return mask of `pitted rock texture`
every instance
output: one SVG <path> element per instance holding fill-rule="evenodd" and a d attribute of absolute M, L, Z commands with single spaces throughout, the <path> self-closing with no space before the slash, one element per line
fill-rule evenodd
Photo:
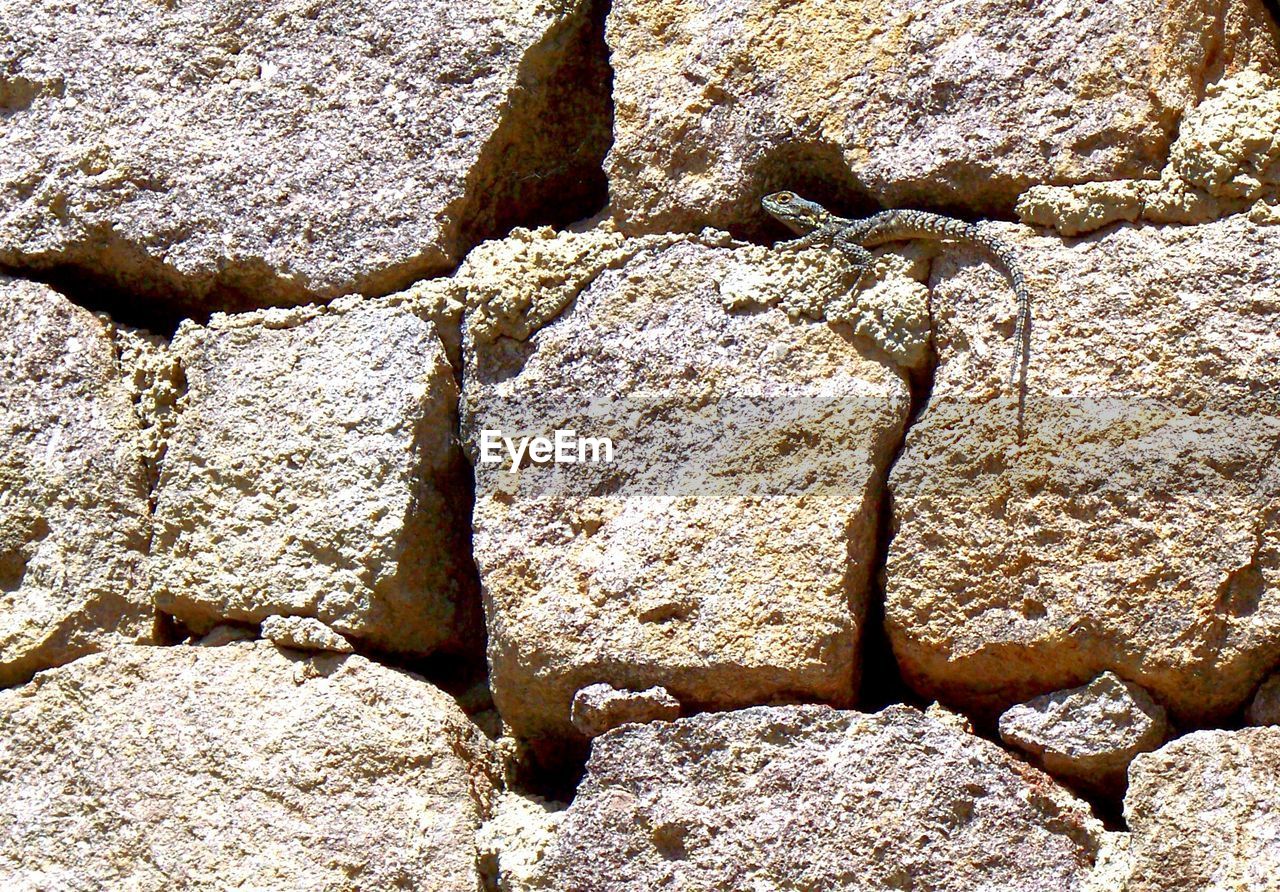
<path fill-rule="evenodd" d="M 269 616 L 261 624 L 262 637 L 278 646 L 308 651 L 323 651 L 341 653 L 353 653 L 354 649 L 350 642 L 314 618 L 303 617 Z"/>
<path fill-rule="evenodd" d="M 473 545 L 484 589 L 494 701 L 518 737 L 580 739 L 570 723 L 571 697 L 585 685 L 602 682 L 636 691 L 661 684 L 684 705 L 730 707 L 799 696 L 849 703 L 854 691 L 881 482 L 909 409 L 906 383 L 880 350 L 841 325 L 790 320 L 780 309 L 725 311 L 722 283 L 751 278 L 762 307 L 778 303 L 793 290 L 836 291 L 848 287 L 843 266 L 713 239 L 643 239 L 619 246 L 609 234 L 514 234 L 528 261 L 500 269 L 494 290 L 477 289 L 489 302 L 469 311 L 463 434 L 477 479 Z M 616 453 L 610 463 L 530 464 L 511 472 L 510 456 L 488 463 L 481 452 L 485 429 L 513 439 L 565 431 L 611 439 Z M 585 254 L 576 264 L 601 271 L 568 290 L 556 257 Z M 549 320 L 525 342 L 497 333 L 532 329 L 521 314 Z M 594 244 L 612 260 L 599 262 Z"/>
<path fill-rule="evenodd" d="M 961 207 L 983 214 L 1008 213 L 1017 195 L 1031 185 L 1155 175 L 1162 167 L 1182 110 L 1198 101 L 1205 82 L 1250 64 L 1277 66 L 1277 31 L 1258 0 L 1209 0 L 1172 4 L 1157 0 L 1083 5 L 1067 0 L 1041 0 L 1016 6 L 992 0 L 940 4 L 916 0 L 837 0 L 812 4 L 782 0 L 615 0 L 606 29 L 615 74 L 615 139 L 606 161 L 612 211 L 629 232 L 759 223 L 759 195 L 813 184 L 889 206 Z"/>
<path fill-rule="evenodd" d="M 110 326 L 44 285 L 0 277 L 0 686 L 23 682 L 35 672 L 114 644 L 147 643 L 155 639 L 155 613 L 147 593 L 143 566 L 150 532 L 141 427 L 117 363 Z"/>
<path fill-rule="evenodd" d="M 1020 197 L 1016 209 L 1023 222 L 1051 227 L 1067 237 L 1091 231 L 1118 220 L 1198 223 L 1245 211 L 1255 223 L 1280 223 L 1280 78 L 1249 69 L 1209 87 L 1204 101 L 1185 115 L 1168 162 L 1159 179 L 1103 182 L 1072 186 L 1035 186 Z"/>
<path fill-rule="evenodd" d="M 1034 301 L 1023 440 L 1019 444 L 1016 399 L 1003 380 L 1012 347 L 1012 308 L 996 275 L 954 251 L 935 263 L 933 302 L 940 362 L 928 407 L 913 426 L 891 476 L 894 530 L 887 561 L 886 622 L 903 673 L 920 692 L 966 708 L 997 712 L 1031 696 L 1084 683 L 1108 668 L 1147 689 L 1179 719 L 1207 723 L 1239 709 L 1274 664 L 1280 637 L 1280 271 L 1280 230 L 1235 217 L 1195 227 L 1128 226 L 1078 243 L 1031 235 L 1025 228 L 1001 224 L 995 231 L 1017 247 Z"/>
<path fill-rule="evenodd" d="M 1130 762 L 1137 754 L 1157 749 L 1170 734 L 1166 713 L 1143 689 L 1107 671 L 1086 686 L 1041 696 L 1007 710 L 999 719 L 999 735 L 1006 744 L 1027 753 L 1054 776 L 1112 796 L 1123 791 Z"/>
<path fill-rule="evenodd" d="M 871 715 L 812 706 L 763 707 L 619 729 L 595 740 L 585 778 L 524 889 L 608 892 L 666 888 L 729 890 L 798 888 L 826 892 L 846 889 L 1017 890 L 1052 892 L 1080 889 L 1092 866 L 1103 828 L 1085 805 L 1038 770 L 1021 763 L 996 746 L 904 706 Z"/>
<path fill-rule="evenodd" d="M 663 688 L 656 686 L 643 691 L 620 690 L 606 684 L 594 684 L 583 688 L 574 695 L 571 708 L 571 719 L 575 727 L 585 736 L 593 738 L 623 724 L 676 719 L 680 713 L 680 703 Z"/>
<path fill-rule="evenodd" d="M 1131 766 L 1129 790 L 1125 798 L 1125 816 L 1130 828 L 1132 873 L 1122 892 L 1191 892 L 1195 890 L 1241 890 L 1273 892 L 1280 886 L 1280 728 L 1268 727 L 1229 731 L 1200 731 L 1175 740 L 1156 752 L 1139 756 Z"/>
<path fill-rule="evenodd" d="M 0 693 L 0 883 L 6 889 L 134 889 L 212 888 L 480 891 L 473 839 L 493 795 L 489 744 L 447 696 L 415 676 L 377 665 L 357 656 L 288 657 L 266 642 L 218 647 L 118 648 L 42 674 L 27 686 Z"/>
<path fill-rule="evenodd" d="M 388 650 L 419 653 L 476 648 L 480 618 L 474 573 L 466 552 L 466 462 L 455 441 L 457 386 L 433 324 L 400 307 L 345 298 L 325 308 L 298 308 L 214 316 L 208 327 L 186 325 L 172 342 L 188 384 L 166 452 L 156 496 L 156 528 L 151 566 L 156 605 L 200 633 L 222 620 L 256 623 L 273 614 L 314 617 L 340 634 Z"/>
<path fill-rule="evenodd" d="M 602 61 L 586 55 L 585 36 L 594 27 L 586 1 L 510 0 L 482 4 L 405 0 L 309 6 L 280 1 L 177 4 L 30 2 L 5 0 L 0 3 L 0 99 L 0 262 L 32 270 L 69 265 L 136 292 L 194 307 L 304 302 L 351 292 L 386 293 L 450 265 L 476 236 L 504 229 L 554 195 L 562 214 L 589 198 L 580 193 L 607 146 L 610 126 Z"/>
<path fill-rule="evenodd" d="M 1246 711 L 1246 721 L 1252 725 L 1280 725 L 1280 673 L 1271 676 L 1261 685 Z"/>

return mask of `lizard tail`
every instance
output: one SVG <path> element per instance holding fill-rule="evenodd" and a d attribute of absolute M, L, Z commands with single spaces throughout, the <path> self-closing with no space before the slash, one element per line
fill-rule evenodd
<path fill-rule="evenodd" d="M 1010 372 L 1010 382 L 1015 383 L 1025 357 L 1026 346 L 1025 342 L 1030 318 L 1030 297 L 1020 265 L 1014 253 L 1006 243 L 973 227 L 975 231 L 975 240 L 988 250 L 1000 263 L 1011 282 L 1017 299 L 1017 311 L 1015 321 L 1013 362 Z"/>

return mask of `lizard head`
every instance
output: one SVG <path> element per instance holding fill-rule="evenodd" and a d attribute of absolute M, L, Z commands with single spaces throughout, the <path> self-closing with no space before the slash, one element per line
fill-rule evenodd
<path fill-rule="evenodd" d="M 831 216 L 821 205 L 803 198 L 790 191 L 781 191 L 764 196 L 761 201 L 763 208 L 772 216 L 781 222 L 798 235 L 805 235 L 822 227 Z"/>

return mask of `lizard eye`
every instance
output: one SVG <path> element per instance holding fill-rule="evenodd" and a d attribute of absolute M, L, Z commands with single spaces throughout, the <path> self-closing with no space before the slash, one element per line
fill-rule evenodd
<path fill-rule="evenodd" d="M 794 197 L 792 193 L 788 192 L 780 192 L 776 197 L 777 201 L 781 203 L 789 203 Z"/>

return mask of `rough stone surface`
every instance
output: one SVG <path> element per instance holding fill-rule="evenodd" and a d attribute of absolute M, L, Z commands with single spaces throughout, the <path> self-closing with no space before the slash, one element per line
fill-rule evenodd
<path fill-rule="evenodd" d="M 209 647 L 221 647 L 240 642 L 252 641 L 258 638 L 257 632 L 252 628 L 230 624 L 219 624 L 202 636 L 192 636 L 187 643 L 192 646 Z"/>
<path fill-rule="evenodd" d="M 24 681 L 35 672 L 114 644 L 153 641 L 155 613 L 147 596 L 143 568 L 150 530 L 140 425 L 117 365 L 110 327 L 46 286 L 0 277 L 0 687 Z"/>
<path fill-rule="evenodd" d="M 1092 866 L 1102 828 L 1086 806 L 1039 771 L 1017 761 L 998 747 L 906 707 L 892 707 L 873 715 L 804 706 L 763 707 L 619 729 L 595 740 L 586 776 L 526 887 L 531 890 L 591 889 L 601 891 L 671 888 L 730 890 L 801 888 L 809 890 L 872 889 L 990 890 L 1055 891 L 1078 889 Z"/>
<path fill-rule="evenodd" d="M 999 719 L 999 735 L 1006 744 L 1029 754 L 1052 775 L 1111 795 L 1123 791 L 1129 764 L 1136 755 L 1156 749 L 1170 734 L 1165 710 L 1142 689 L 1107 671 L 1088 685 L 1035 698 L 1006 711 Z"/>
<path fill-rule="evenodd" d="M 433 325 L 401 307 L 343 299 L 327 307 L 272 310 L 235 316 L 215 315 L 208 327 L 186 325 L 173 340 L 188 386 L 169 442 L 158 487 L 152 573 L 156 604 L 199 632 L 223 620 L 257 623 L 273 614 L 314 617 L 340 634 L 388 650 L 415 652 L 474 647 L 479 625 L 478 597 L 466 548 L 465 461 L 455 441 L 457 387 Z"/>
<path fill-rule="evenodd" d="M 219 888 L 479 891 L 474 839 L 492 793 L 488 744 L 450 699 L 423 680 L 352 656 L 292 657 L 261 641 L 215 648 L 119 648 L 43 674 L 26 686 L 0 694 L 0 881 L 6 889 L 127 889 Z"/>
<path fill-rule="evenodd" d="M 593 738 L 623 724 L 676 719 L 680 713 L 680 703 L 663 688 L 656 686 L 643 691 L 619 690 L 607 684 L 595 684 L 583 688 L 574 695 L 571 708 L 571 719 L 575 727 L 586 737 Z"/>
<path fill-rule="evenodd" d="M 349 641 L 314 618 L 302 617 L 268 616 L 261 624 L 262 637 L 278 646 L 310 651 L 318 651 L 342 653 L 351 653 L 355 650 Z"/>
<path fill-rule="evenodd" d="M 936 263 L 933 299 L 940 362 L 928 406 L 910 432 L 891 476 L 894 530 L 887 561 L 886 624 L 907 680 L 923 693 L 964 708 L 998 712 L 1031 696 L 1084 683 L 1108 668 L 1142 686 L 1186 723 L 1212 722 L 1239 709 L 1274 663 L 1280 641 L 1280 353 L 1280 230 L 1235 217 L 1194 227 L 1127 226 L 1077 243 L 1031 235 L 1023 226 L 994 227 L 1018 251 L 1035 303 L 1022 440 L 1019 444 L 1016 400 L 1004 380 L 1012 347 L 1012 308 L 996 275 L 955 250 Z"/>
<path fill-rule="evenodd" d="M 600 682 L 637 691 L 660 684 L 685 705 L 727 707 L 800 696 L 848 703 L 856 687 L 857 654 L 874 546 L 879 484 L 905 423 L 909 398 L 903 378 L 876 345 L 844 325 L 791 320 L 779 306 L 796 291 L 837 294 L 849 288 L 848 271 L 823 251 L 787 254 L 753 246 L 734 247 L 721 236 L 621 240 L 608 231 L 561 235 L 523 232 L 487 249 L 496 271 L 469 315 L 463 434 L 477 474 L 473 545 L 484 588 L 495 704 L 517 736 L 580 739 L 570 723 L 571 700 L 580 687 Z M 482 463 L 479 447 L 486 428 L 510 437 L 547 436 L 557 429 L 613 439 L 616 458 L 608 464 L 529 464 L 511 474 L 509 461 Z M 734 281 L 754 295 L 752 305 L 729 311 L 724 290 Z M 481 277 L 491 261 L 473 256 L 464 274 Z"/>
<path fill-rule="evenodd" d="M 609 138 L 607 71 L 583 42 L 594 27 L 588 3 L 577 0 L 504 0 L 482 4 L 413 0 L 313 6 L 276 0 L 183 4 L 32 2 L 4 0 L 0 4 L 0 99 L 0 262 L 35 269 L 69 264 L 129 289 L 189 305 L 307 301 L 351 292 L 386 293 L 452 264 L 475 235 L 504 231 L 553 195 L 560 213 L 581 211 Z"/>
<path fill-rule="evenodd" d="M 528 892 L 539 860 L 555 838 L 555 832 L 564 816 L 564 805 L 533 796 L 523 796 L 508 791 L 496 796 L 491 816 L 477 835 L 477 846 L 482 870 L 492 889 L 502 892 Z"/>
<path fill-rule="evenodd" d="M 1280 198 L 1280 78 L 1255 71 L 1244 71 L 1209 87 L 1205 100 L 1186 115 L 1159 180 L 1124 180 L 1069 186 L 1035 186 L 1019 197 L 1017 212 L 1024 222 L 1051 227 L 1066 236 L 1078 235 L 1120 220 L 1131 222 L 1141 219 L 1157 222 L 1199 223 L 1247 210 L 1253 223 L 1280 223 L 1276 205 Z"/>
<path fill-rule="evenodd" d="M 1222 71 L 1277 64 L 1277 32 L 1258 0 L 1202 0 L 1173 4 L 1155 0 L 1090 4 L 1053 0 L 1011 6 L 998 0 L 970 0 L 941 4 L 918 0 L 834 0 L 822 3 L 756 0 L 615 0 L 606 29 L 614 69 L 615 139 L 606 161 L 613 214 L 634 232 L 759 223 L 758 197 L 775 189 L 820 185 L 851 200 L 892 205 L 959 206 L 982 213 L 1008 212 L 1018 194 L 1034 183 L 1065 183 L 1155 175 L 1162 166 L 1181 114 Z"/>
<path fill-rule="evenodd" d="M 1272 892 L 1280 888 L 1280 735 L 1280 728 L 1253 728 L 1236 731 L 1200 731 L 1177 739 L 1156 752 L 1139 756 L 1131 766 L 1129 788 L 1125 800 L 1125 816 L 1131 831 L 1130 852 L 1134 867 L 1124 892 L 1179 892 L 1195 890 L 1241 890 Z"/>
<path fill-rule="evenodd" d="M 1268 678 L 1259 688 L 1246 712 L 1246 721 L 1252 725 L 1280 725 L 1280 674 L 1275 674 Z"/>

